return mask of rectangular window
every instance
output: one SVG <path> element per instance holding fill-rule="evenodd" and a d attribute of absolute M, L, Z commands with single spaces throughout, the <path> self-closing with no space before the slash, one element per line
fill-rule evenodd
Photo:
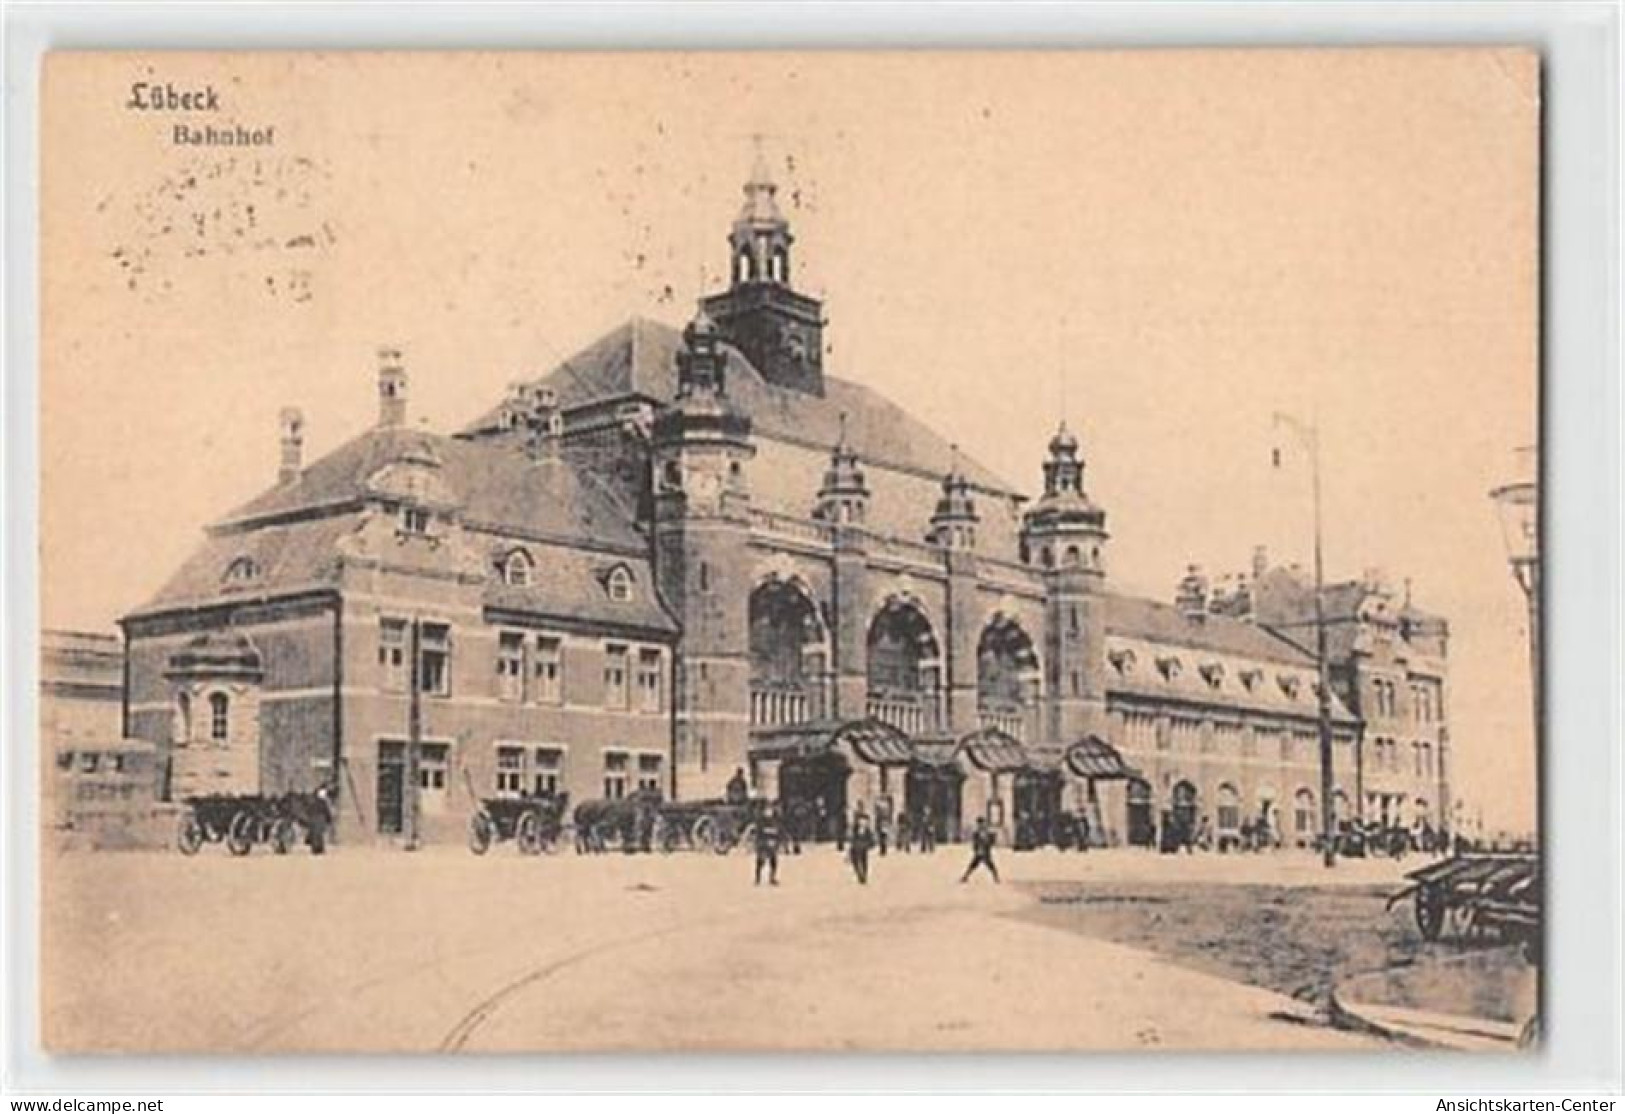
<path fill-rule="evenodd" d="M 637 678 L 638 710 L 647 713 L 659 713 L 662 709 L 662 656 L 660 651 L 655 649 L 640 649 L 638 656 Z"/>
<path fill-rule="evenodd" d="M 440 815 L 446 811 L 449 767 L 449 745 L 424 743 L 420 745 L 418 775 L 421 811 L 426 815 Z"/>
<path fill-rule="evenodd" d="M 628 648 L 620 645 L 607 645 L 605 651 L 604 678 L 604 699 L 605 707 L 613 709 L 624 710 L 628 707 Z"/>
<path fill-rule="evenodd" d="M 451 653 L 450 626 L 446 623 L 426 623 L 420 627 L 420 656 L 419 673 L 421 689 L 426 694 L 436 696 L 448 696 L 450 691 Z"/>
<path fill-rule="evenodd" d="M 537 637 L 534 650 L 533 673 L 535 680 L 533 697 L 537 702 L 558 704 L 562 699 L 562 647 L 560 638 L 542 635 Z"/>
<path fill-rule="evenodd" d="M 522 633 L 505 631 L 499 633 L 496 667 L 498 695 L 501 700 L 517 702 L 523 700 L 524 678 L 524 637 Z"/>
<path fill-rule="evenodd" d="M 616 800 L 624 798 L 627 793 L 630 768 L 630 757 L 626 752 L 606 751 L 603 756 L 604 766 L 603 786 L 605 799 Z"/>
<path fill-rule="evenodd" d="M 662 782 L 661 773 L 663 765 L 663 757 L 658 754 L 644 754 L 637 755 L 637 788 L 641 791 L 658 793 L 662 791 Z"/>
<path fill-rule="evenodd" d="M 560 792 L 563 773 L 564 751 L 556 747 L 537 747 L 534 752 L 533 783 L 533 793 L 538 796 L 551 796 Z"/>
<path fill-rule="evenodd" d="M 405 619 L 383 617 L 380 621 L 379 634 L 378 659 L 381 685 L 386 691 L 403 692 L 407 689 L 406 658 L 407 654 L 408 624 Z"/>
<path fill-rule="evenodd" d="M 429 514 L 425 509 L 411 507 L 407 507 L 402 509 L 401 518 L 401 529 L 403 533 L 414 535 L 426 535 L 429 531 Z"/>
<path fill-rule="evenodd" d="M 501 797 L 515 797 L 521 794 L 523 787 L 525 751 L 523 747 L 513 746 L 499 746 L 496 752 L 496 794 Z"/>

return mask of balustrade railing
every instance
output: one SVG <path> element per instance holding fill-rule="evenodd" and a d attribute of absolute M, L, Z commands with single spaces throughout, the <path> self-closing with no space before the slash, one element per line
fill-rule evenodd
<path fill-rule="evenodd" d="M 932 696 L 924 694 L 917 695 L 894 694 L 869 694 L 865 707 L 868 716 L 911 736 L 937 731 L 939 722 L 937 700 Z"/>
<path fill-rule="evenodd" d="M 807 690 L 791 687 L 767 686 L 753 686 L 750 692 L 750 721 L 753 726 L 783 726 L 809 722 L 813 717 L 813 702 Z"/>
<path fill-rule="evenodd" d="M 981 728 L 998 730 L 1021 742 L 1025 742 L 1026 730 L 1026 713 L 1018 706 L 997 706 L 983 705 L 977 710 Z"/>

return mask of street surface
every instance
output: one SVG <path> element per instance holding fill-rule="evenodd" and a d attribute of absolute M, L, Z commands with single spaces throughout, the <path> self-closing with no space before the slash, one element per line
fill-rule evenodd
<path fill-rule="evenodd" d="M 1154 881 L 1161 891 L 1225 885 L 1389 887 L 1403 868 L 1385 860 L 1346 862 L 1328 873 L 1308 854 L 1165 857 L 1137 851 L 999 854 L 1004 886 L 982 875 L 959 885 L 967 849 L 873 859 L 871 885 L 860 888 L 833 847 L 781 859 L 780 887 L 753 887 L 748 854 L 521 858 L 508 843 L 477 859 L 458 846 L 409 853 L 383 848 L 342 848 L 323 858 L 257 852 L 240 860 L 211 845 L 193 859 L 173 853 L 74 853 L 47 860 L 42 929 L 45 1038 L 52 1050 L 380 1051 L 735 1050 L 1372 1049 L 1378 1041 L 1304 1020 L 1312 1012 L 1283 994 L 1070 929 L 1038 915 L 1038 895 L 1062 883 L 1073 893 Z"/>

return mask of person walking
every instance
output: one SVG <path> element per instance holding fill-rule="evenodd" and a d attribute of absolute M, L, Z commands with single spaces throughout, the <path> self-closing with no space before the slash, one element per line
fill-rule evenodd
<path fill-rule="evenodd" d="M 908 811 L 905 809 L 899 813 L 897 821 L 896 844 L 898 851 L 905 854 L 911 853 L 913 836 L 911 817 Z"/>
<path fill-rule="evenodd" d="M 874 829 L 877 848 L 880 857 L 886 857 L 891 834 L 891 810 L 888 802 L 882 800 L 876 811 Z"/>
<path fill-rule="evenodd" d="M 755 886 L 761 884 L 764 865 L 768 870 L 770 886 L 778 886 L 777 872 L 781 835 L 781 827 L 777 808 L 770 803 L 763 810 L 755 828 Z"/>
<path fill-rule="evenodd" d="M 848 839 L 848 856 L 858 882 L 866 886 L 868 879 L 869 853 L 875 842 L 875 837 L 866 814 L 861 810 L 855 815 Z"/>
<path fill-rule="evenodd" d="M 918 841 L 919 849 L 922 854 L 934 853 L 936 846 L 936 825 L 931 807 L 928 803 L 921 811 L 918 824 Z"/>
<path fill-rule="evenodd" d="M 997 884 L 1001 881 L 992 857 L 992 851 L 996 841 L 996 832 L 985 817 L 978 819 L 972 838 L 972 858 L 960 880 L 962 884 L 966 883 L 978 866 L 985 866 Z"/>

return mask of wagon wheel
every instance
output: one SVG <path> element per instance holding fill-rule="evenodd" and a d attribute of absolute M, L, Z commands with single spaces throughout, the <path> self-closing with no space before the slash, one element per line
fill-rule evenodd
<path fill-rule="evenodd" d="M 245 857 L 250 851 L 257 837 L 258 822 L 252 814 L 246 811 L 239 811 L 231 819 L 226 837 L 227 846 L 232 855 Z"/>
<path fill-rule="evenodd" d="M 183 854 L 189 856 L 196 854 L 205 840 L 206 834 L 201 823 L 193 810 L 188 809 L 181 818 L 177 831 L 177 848 Z"/>
<path fill-rule="evenodd" d="M 694 823 L 690 832 L 690 840 L 694 847 L 701 850 L 717 850 L 719 839 L 718 826 L 714 818 L 707 816 L 700 816 Z M 721 853 L 726 853 L 724 848 Z"/>
<path fill-rule="evenodd" d="M 663 819 L 657 829 L 656 837 L 659 850 L 663 853 L 672 853 L 682 848 L 685 833 L 679 823 Z"/>
<path fill-rule="evenodd" d="M 1415 892 L 1415 915 L 1417 926 L 1425 940 L 1432 942 L 1439 939 L 1444 924 L 1446 913 L 1444 896 L 1439 887 L 1432 885 L 1421 885 Z"/>
<path fill-rule="evenodd" d="M 543 853 L 549 855 L 556 855 L 562 850 L 561 829 L 556 825 L 548 827 L 539 826 L 538 830 L 539 850 Z"/>
<path fill-rule="evenodd" d="M 520 818 L 516 826 L 515 837 L 519 851 L 526 855 L 535 855 L 540 853 L 542 840 L 539 819 L 534 812 L 526 812 Z"/>
<path fill-rule="evenodd" d="M 287 818 L 283 818 L 273 821 L 270 838 L 275 854 L 282 855 L 288 854 L 297 841 L 298 831 L 295 822 Z"/>
<path fill-rule="evenodd" d="M 468 835 L 468 845 L 474 855 L 483 855 L 490 847 L 494 838 L 493 826 L 490 817 L 483 811 L 477 811 L 470 817 Z"/>

